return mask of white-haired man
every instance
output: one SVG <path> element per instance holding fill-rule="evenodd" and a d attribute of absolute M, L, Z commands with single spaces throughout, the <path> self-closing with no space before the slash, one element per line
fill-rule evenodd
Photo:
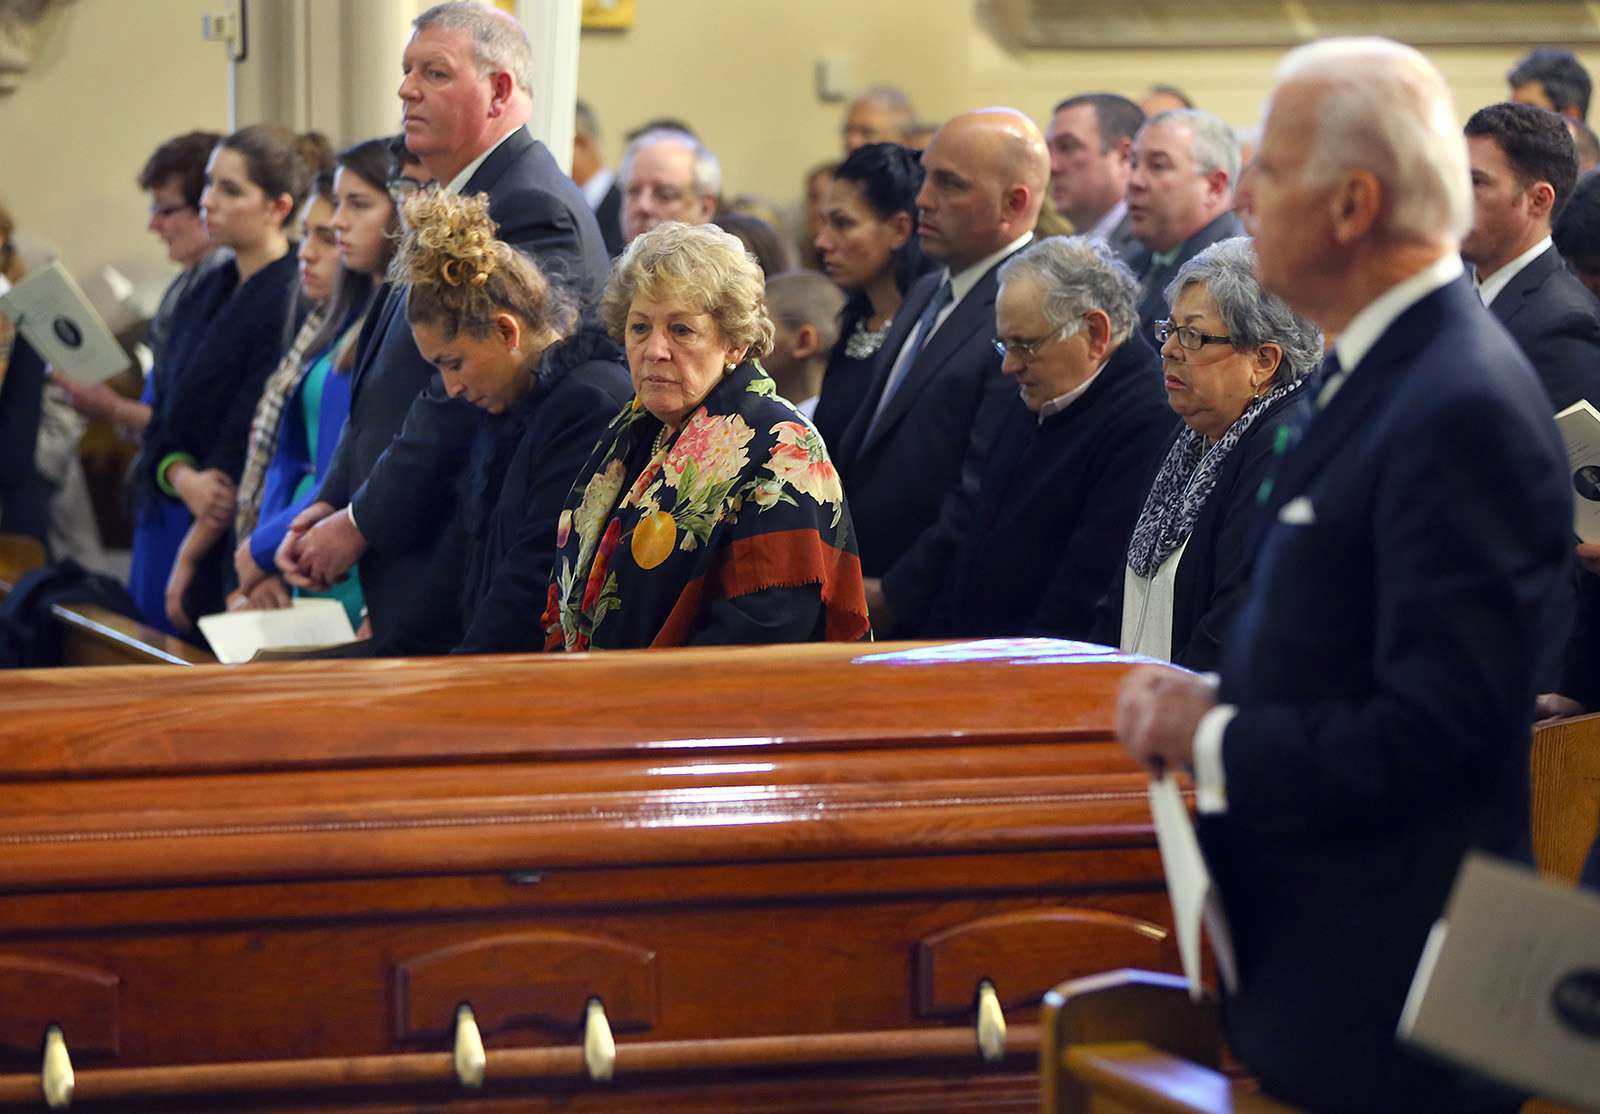
<path fill-rule="evenodd" d="M 693 134 L 669 128 L 653 128 L 633 138 L 624 154 L 620 174 L 623 197 L 621 220 L 624 244 L 664 222 L 675 221 L 690 224 L 705 224 L 715 218 L 721 186 L 721 174 L 719 160 Z"/>
<path fill-rule="evenodd" d="M 474 406 L 447 396 L 437 373 L 416 348 L 405 312 L 405 287 L 396 287 L 370 318 L 352 377 L 350 417 L 315 503 L 298 517 L 278 554 L 278 567 L 297 585 L 324 586 L 342 577 L 358 561 L 377 652 L 445 652 L 455 645 L 465 626 L 458 603 L 465 539 L 456 516 L 460 475 L 478 419 Z M 601 234 L 584 196 L 525 126 L 530 110 L 531 51 L 520 24 L 503 12 L 464 0 L 438 4 L 418 16 L 402 59 L 401 97 L 406 145 L 443 189 L 464 194 L 487 194 L 500 239 L 530 254 L 551 279 L 584 298 L 599 291 L 609 268 Z"/>
<path fill-rule="evenodd" d="M 1246 196 L 1263 283 L 1336 339 L 1306 425 L 1261 496 L 1261 536 L 1250 594 L 1224 645 L 1217 692 L 1195 676 L 1157 668 L 1132 673 L 1119 695 L 1118 732 L 1128 752 L 1151 767 L 1195 771 L 1202 842 L 1232 928 L 1240 979 L 1224 1008 L 1230 1045 L 1270 1093 L 1318 1111 L 1515 1109 L 1504 1094 L 1410 1054 L 1393 1037 L 1409 982 L 1466 850 L 1519 848 L 1526 833 L 1526 758 L 1540 652 L 1549 636 L 1572 516 L 1562 444 L 1532 369 L 1481 304 L 1457 253 L 1473 214 L 1466 151 L 1442 76 L 1415 50 L 1378 38 L 1319 42 L 1291 53 L 1281 67 Z"/>

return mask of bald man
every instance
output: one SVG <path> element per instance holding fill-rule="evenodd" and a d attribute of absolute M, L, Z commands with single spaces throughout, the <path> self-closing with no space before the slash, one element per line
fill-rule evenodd
<path fill-rule="evenodd" d="M 922 251 L 943 266 L 911 287 L 880 350 L 872 386 L 834 453 L 855 521 L 874 628 L 881 635 L 918 630 L 948 558 L 958 549 L 965 529 L 955 497 L 964 472 L 976 475 L 984 466 L 992 432 L 1015 392 L 1000 371 L 1001 358 L 993 347 L 998 268 L 1030 241 L 1049 181 L 1049 158 L 1043 135 L 1027 116 L 1010 108 L 992 108 L 959 115 L 936 131 L 924 155 L 925 182 L 917 197 Z"/>

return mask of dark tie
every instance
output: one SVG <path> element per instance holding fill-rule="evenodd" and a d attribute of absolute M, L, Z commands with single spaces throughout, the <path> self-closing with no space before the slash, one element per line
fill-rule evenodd
<path fill-rule="evenodd" d="M 940 286 L 920 315 L 907 343 L 905 357 L 896 361 L 862 441 L 870 439 L 890 401 L 905 379 L 918 357 L 933 329 L 937 316 L 953 299 L 953 290 L 947 278 Z"/>
<path fill-rule="evenodd" d="M 1258 488 L 1257 498 L 1258 504 L 1266 504 L 1272 492 L 1275 474 L 1283 458 L 1302 438 L 1320 408 L 1320 397 L 1330 382 L 1342 380 L 1344 372 L 1336 353 L 1330 350 L 1316 371 L 1311 374 L 1303 387 L 1298 391 L 1294 417 L 1278 427 L 1273 445 L 1274 461 L 1271 469 Z"/>

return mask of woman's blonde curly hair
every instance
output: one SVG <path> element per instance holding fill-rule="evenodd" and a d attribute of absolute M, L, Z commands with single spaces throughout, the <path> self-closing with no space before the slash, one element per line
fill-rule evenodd
<path fill-rule="evenodd" d="M 571 331 L 577 316 L 575 305 L 565 293 L 554 286 L 532 259 L 495 237 L 496 226 L 488 214 L 488 196 L 463 197 L 436 190 L 416 194 L 405 203 L 406 230 L 389 271 L 390 280 L 408 285 L 407 314 L 410 324 L 436 327 L 449 339 L 461 332 L 479 338 L 489 335 L 495 313 L 509 312 L 533 328 L 548 327 L 563 337 Z"/>
<path fill-rule="evenodd" d="M 601 301 L 600 315 L 612 339 L 624 345 L 627 316 L 636 297 L 658 302 L 681 300 L 710 315 L 725 341 L 748 348 L 748 356 L 766 356 L 773 348 L 774 328 L 764 303 L 764 273 L 737 237 L 713 225 L 689 225 L 669 221 L 636 237 L 614 267 Z"/>

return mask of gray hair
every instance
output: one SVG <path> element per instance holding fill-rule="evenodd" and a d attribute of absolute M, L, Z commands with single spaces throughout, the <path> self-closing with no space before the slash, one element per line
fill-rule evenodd
<path fill-rule="evenodd" d="M 1208 174 L 1217 170 L 1225 171 L 1230 188 L 1237 186 L 1240 170 L 1240 145 L 1232 127 L 1219 117 L 1203 110 L 1189 108 L 1171 110 L 1157 114 L 1145 122 L 1144 129 L 1159 124 L 1177 124 L 1187 129 L 1191 136 L 1191 153 L 1202 172 Z"/>
<path fill-rule="evenodd" d="M 721 189 L 721 174 L 720 163 L 714 154 L 692 134 L 673 128 L 652 128 L 634 138 L 626 147 L 619 174 L 619 180 L 625 188 L 631 177 L 634 160 L 643 149 L 662 142 L 674 143 L 690 151 L 693 157 L 693 186 L 701 197 L 719 197 Z"/>
<path fill-rule="evenodd" d="M 1136 324 L 1139 283 L 1128 268 L 1100 239 L 1081 236 L 1052 236 L 1036 242 L 1003 264 L 998 275 L 1001 286 L 1021 278 L 1035 282 L 1041 294 L 1040 311 L 1049 323 L 1058 330 L 1080 325 L 1085 314 L 1098 308 L 1110 318 L 1112 345 L 1120 345 L 1131 335 Z"/>
<path fill-rule="evenodd" d="M 1266 343 L 1277 344 L 1283 355 L 1273 381 L 1279 385 L 1295 382 L 1315 371 L 1323 355 L 1323 336 L 1313 323 L 1293 311 L 1281 298 L 1265 290 L 1256 277 L 1256 253 L 1250 237 L 1240 236 L 1215 243 L 1186 262 L 1164 292 L 1168 304 L 1173 305 L 1181 292 L 1192 285 L 1203 285 L 1216 306 L 1233 349 L 1253 352 Z"/>
<path fill-rule="evenodd" d="M 475 60 L 483 78 L 501 70 L 509 73 L 517 87 L 526 93 L 532 93 L 532 66 L 531 49 L 525 32 L 515 18 L 502 11 L 484 6 L 472 0 L 448 0 L 429 8 L 413 20 L 412 25 L 416 33 L 430 28 L 467 35 L 472 44 Z"/>
<path fill-rule="evenodd" d="M 1385 190 L 1379 231 L 1393 238 L 1432 241 L 1444 237 L 1459 239 L 1472 225 L 1473 200 L 1465 139 L 1454 112 L 1450 90 L 1434 65 L 1412 47 L 1379 37 L 1327 39 L 1290 51 L 1278 69 L 1277 83 L 1304 82 L 1318 85 L 1317 124 L 1304 172 L 1307 185 L 1319 189 L 1332 188 L 1340 174 L 1357 167 L 1375 174 Z"/>

